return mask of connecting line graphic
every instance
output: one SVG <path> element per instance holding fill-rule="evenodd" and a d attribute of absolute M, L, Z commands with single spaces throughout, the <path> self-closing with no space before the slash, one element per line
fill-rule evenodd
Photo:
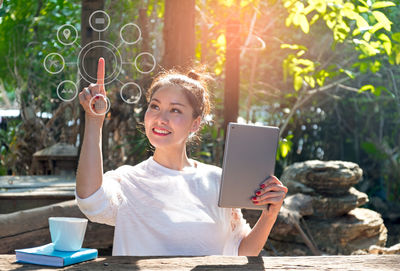
<path fill-rule="evenodd" d="M 76 62 L 65 62 L 64 58 L 61 54 L 53 52 L 46 55 L 43 62 L 44 68 L 49 74 L 57 74 L 63 71 L 66 66 L 77 66 L 80 77 L 75 84 L 72 80 L 65 80 L 59 83 L 57 87 L 57 95 L 63 102 L 70 102 L 76 98 L 78 94 L 78 85 L 81 79 L 88 83 L 96 82 L 97 78 L 86 71 L 85 66 L 85 62 L 89 55 L 93 55 L 95 50 L 102 49 L 105 55 L 111 55 L 112 71 L 104 80 L 104 85 L 108 85 L 115 81 L 122 85 L 120 92 L 121 99 L 126 103 L 131 104 L 135 104 L 140 100 L 142 93 L 141 87 L 133 81 L 125 83 L 121 82 L 118 78 L 122 71 L 122 65 L 134 65 L 136 69 L 139 73 L 146 74 L 150 73 L 156 68 L 156 59 L 150 52 L 142 52 L 137 55 L 133 62 L 129 61 L 123 61 L 119 48 L 126 45 L 133 45 L 139 42 L 142 38 L 142 34 L 139 26 L 133 23 L 128 23 L 121 27 L 119 33 L 121 42 L 116 46 L 109 42 L 101 40 L 102 33 L 108 29 L 111 21 L 109 15 L 100 9 L 92 13 L 89 18 L 89 25 L 98 35 L 99 39 L 91 42 L 82 47 L 76 42 L 78 38 L 78 31 L 72 24 L 65 24 L 60 26 L 57 31 L 57 38 L 60 43 L 65 46 L 71 46 L 79 51 Z M 152 60 L 151 68 L 146 70 L 139 66 L 141 57 L 146 57 Z M 123 33 L 129 29 L 138 33 L 136 40 L 132 41 L 124 37 Z M 111 107 L 110 100 L 106 96 L 107 104 L 107 108 L 106 112 L 101 114 L 102 115 L 107 113 Z M 100 109 L 101 105 L 97 105 L 96 109 Z"/>

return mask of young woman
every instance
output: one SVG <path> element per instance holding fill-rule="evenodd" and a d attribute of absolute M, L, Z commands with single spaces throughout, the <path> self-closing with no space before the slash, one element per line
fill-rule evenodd
<path fill-rule="evenodd" d="M 199 75 L 193 72 L 186 75 L 171 72 L 160 75 L 153 82 L 148 92 L 149 105 L 144 120 L 146 135 L 155 149 L 153 156 L 134 166 L 125 165 L 103 174 L 101 147 L 101 133 L 104 116 L 95 112 L 94 101 L 105 102 L 104 75 L 104 59 L 100 58 L 98 64 L 97 84 L 92 84 L 78 95 L 85 112 L 85 134 L 80 156 L 76 180 L 76 196 L 78 204 L 83 213 L 92 221 L 115 226 L 113 255 L 153 256 L 178 255 L 234 255 L 257 256 L 263 247 L 279 212 L 287 190 L 275 176 L 271 176 L 260 187 L 256 187 L 252 202 L 257 205 L 270 204 L 269 208 L 263 211 L 256 225 L 251 229 L 242 216 L 241 209 L 219 208 L 217 204 L 222 168 L 196 161 L 187 157 L 186 146 L 189 137 L 198 131 L 210 109 L 210 102 L 206 86 L 199 79 Z"/>

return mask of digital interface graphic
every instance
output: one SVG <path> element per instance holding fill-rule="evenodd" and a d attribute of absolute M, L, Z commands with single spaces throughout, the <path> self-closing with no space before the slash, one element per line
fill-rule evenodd
<path fill-rule="evenodd" d="M 107 71 L 104 80 L 104 86 L 118 81 L 122 86 L 120 88 L 120 96 L 123 101 L 128 104 L 135 104 L 140 100 L 142 93 L 141 87 L 135 82 L 121 82 L 118 78 L 122 71 L 123 65 L 133 65 L 138 72 L 142 74 L 147 74 L 153 71 L 156 66 L 156 59 L 150 52 L 140 52 L 135 58 L 133 62 L 125 61 L 119 49 L 122 46 L 132 46 L 140 41 L 142 34 L 139 26 L 133 23 L 128 23 L 122 26 L 119 32 L 120 40 L 120 44 L 116 45 L 101 39 L 101 33 L 105 31 L 109 28 L 111 21 L 109 15 L 100 9 L 92 13 L 89 18 L 89 25 L 98 35 L 99 39 L 91 42 L 82 47 L 77 42 L 79 34 L 76 28 L 70 24 L 65 24 L 58 27 L 57 34 L 57 40 L 64 46 L 73 46 L 79 49 L 75 62 L 66 62 L 63 56 L 59 53 L 53 52 L 45 56 L 43 63 L 44 69 L 51 74 L 56 74 L 60 73 L 70 66 L 76 66 L 80 77 L 76 83 L 70 80 L 65 80 L 58 83 L 57 90 L 57 95 L 63 102 L 70 102 L 76 98 L 79 92 L 78 86 L 80 80 L 85 80 L 88 84 L 97 82 L 97 74 L 93 74 L 85 69 L 88 59 L 94 56 L 105 58 Z M 107 114 L 111 106 L 110 101 L 106 96 L 107 105 L 95 104 L 96 109 L 107 107 L 106 112 L 99 115 Z M 96 71 L 97 69 L 91 69 Z"/>

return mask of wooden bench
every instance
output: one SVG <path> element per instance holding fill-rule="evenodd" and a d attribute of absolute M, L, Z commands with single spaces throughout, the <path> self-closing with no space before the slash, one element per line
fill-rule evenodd
<path fill-rule="evenodd" d="M 51 175 L 41 176 L 33 175 L 31 176 L 0 176 L 0 214 L 5 214 L 27 209 L 38 207 L 74 199 L 75 181 L 75 175 L 63 176 Z"/>

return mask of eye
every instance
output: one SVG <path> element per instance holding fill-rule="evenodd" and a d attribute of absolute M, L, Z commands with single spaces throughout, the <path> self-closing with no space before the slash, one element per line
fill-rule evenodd
<path fill-rule="evenodd" d="M 177 113 L 181 113 L 181 111 L 179 109 L 173 108 L 172 111 L 176 111 Z"/>
<path fill-rule="evenodd" d="M 159 106 L 156 105 L 154 104 L 151 104 L 150 107 L 152 109 L 154 109 Z"/>

